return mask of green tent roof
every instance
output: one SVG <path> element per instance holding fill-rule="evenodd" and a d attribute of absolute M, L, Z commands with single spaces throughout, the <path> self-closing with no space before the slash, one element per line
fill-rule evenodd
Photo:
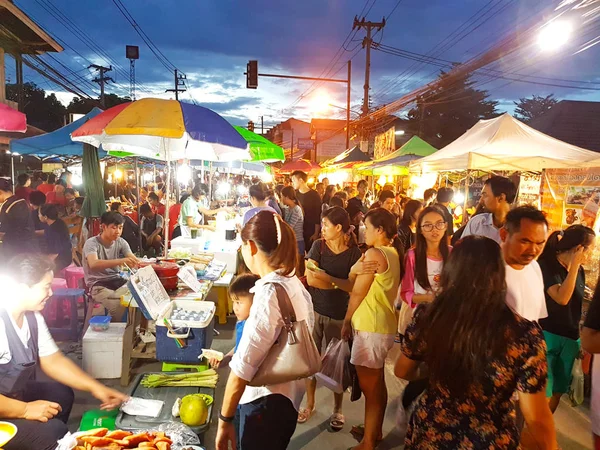
<path fill-rule="evenodd" d="M 249 150 L 252 157 L 250 161 L 255 162 L 266 162 L 285 161 L 284 149 L 271 142 L 265 138 L 242 127 L 238 126 L 233 126 L 238 132 L 249 144 Z"/>

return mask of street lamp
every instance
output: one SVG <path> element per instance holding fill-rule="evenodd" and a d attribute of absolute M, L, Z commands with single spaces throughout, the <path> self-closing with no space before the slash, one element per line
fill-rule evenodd
<path fill-rule="evenodd" d="M 395 136 L 396 135 L 400 136 L 405 134 L 405 131 L 403 130 L 396 130 L 395 132 Z"/>
<path fill-rule="evenodd" d="M 538 36 L 538 44 L 543 51 L 554 51 L 564 46 L 568 41 L 573 30 L 572 24 L 570 22 L 563 20 L 554 20 L 545 25 L 541 30 Z"/>

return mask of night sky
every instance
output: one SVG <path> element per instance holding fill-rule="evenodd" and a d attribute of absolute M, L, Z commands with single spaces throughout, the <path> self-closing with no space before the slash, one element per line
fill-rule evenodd
<path fill-rule="evenodd" d="M 376 42 L 425 55 L 458 29 L 462 39 L 437 54 L 438 58 L 449 61 L 465 61 L 496 42 L 503 36 L 534 20 L 542 21 L 553 16 L 559 0 L 400 0 L 313 0 L 291 1 L 256 0 L 251 2 L 227 0 L 122 0 L 135 20 L 166 57 L 179 69 L 187 74 L 188 91 L 180 96 L 183 101 L 194 101 L 217 111 L 235 124 L 244 124 L 263 115 L 266 126 L 294 117 L 308 119 L 315 116 L 311 108 L 315 96 L 329 95 L 334 105 L 345 106 L 345 84 L 327 84 L 310 91 L 311 82 L 260 78 L 258 90 L 246 90 L 244 73 L 248 59 L 258 59 L 261 72 L 317 76 L 327 67 L 351 30 L 354 16 L 368 12 L 368 20 L 379 21 L 386 15 L 388 21 L 383 33 L 375 35 Z M 20 0 L 14 2 L 52 35 L 73 48 L 55 56 L 80 76 L 90 81 L 94 74 L 86 68 L 91 62 L 108 66 L 115 61 L 123 68 L 115 75 L 117 84 L 107 86 L 107 93 L 129 94 L 129 62 L 125 58 L 125 44 L 139 45 L 141 57 L 136 66 L 138 96 L 173 97 L 163 91 L 173 86 L 173 75 L 157 60 L 111 0 Z M 577 80 L 576 86 L 600 89 L 600 45 L 574 55 L 574 47 L 557 54 L 536 55 L 530 49 L 498 63 L 494 67 L 505 71 L 531 75 L 548 84 L 570 84 L 568 80 Z M 386 103 L 434 78 L 439 67 L 372 51 L 372 105 Z M 600 100 L 600 91 L 558 87 L 497 80 L 485 83 L 486 78 L 478 78 L 480 88 L 489 90 L 492 98 L 499 101 L 499 109 L 513 111 L 513 101 L 522 96 L 555 94 L 558 99 Z M 359 110 L 363 95 L 365 54 L 360 45 L 364 30 L 347 40 L 346 47 L 328 75 L 337 78 L 346 78 L 346 60 L 353 57 L 352 110 Z M 44 8 L 50 2 L 86 33 L 113 61 L 86 46 Z M 25 78 L 58 95 L 66 105 L 72 96 L 30 70 L 25 68 Z M 484 7 L 488 13 L 481 20 L 461 34 L 459 27 L 470 24 L 469 19 Z M 329 117 L 343 117 L 343 110 L 332 108 L 318 115 Z M 14 64 L 7 58 L 7 78 L 14 82 Z M 581 43 L 595 36 L 576 36 L 572 40 Z M 392 82 L 408 68 L 413 69 L 397 83 Z M 92 87 L 82 83 L 83 88 L 92 95 Z"/>

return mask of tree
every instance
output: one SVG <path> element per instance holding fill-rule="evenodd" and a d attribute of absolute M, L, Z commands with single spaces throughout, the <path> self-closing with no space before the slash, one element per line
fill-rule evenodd
<path fill-rule="evenodd" d="M 416 106 L 408 112 L 408 124 L 410 132 L 419 136 L 436 148 L 442 148 L 453 141 L 482 119 L 488 119 L 497 115 L 496 107 L 497 101 L 488 100 L 488 92 L 473 87 L 475 82 L 471 80 L 471 73 L 456 82 L 449 82 L 447 73 L 442 71 L 439 76 L 439 82 L 434 89 L 418 97 Z"/>
<path fill-rule="evenodd" d="M 534 95 L 530 98 L 520 98 L 518 102 L 513 102 L 516 106 L 515 113 L 516 118 L 526 123 L 531 121 L 546 114 L 552 107 L 558 103 L 558 100 L 554 98 L 553 93 L 545 97 Z"/>
<path fill-rule="evenodd" d="M 75 97 L 70 103 L 67 108 L 69 113 L 86 114 L 91 111 L 95 107 L 100 107 L 99 100 L 95 100 L 85 99 L 79 97 Z M 121 97 L 115 94 L 105 94 L 105 110 L 119 104 L 132 101 L 129 97 Z"/>
<path fill-rule="evenodd" d="M 63 126 L 65 122 L 66 109 L 54 94 L 46 95 L 46 92 L 34 83 L 30 82 L 23 84 L 23 100 L 22 111 L 27 115 L 27 123 L 48 132 L 53 131 Z M 18 85 L 14 84 L 6 84 L 6 98 L 13 101 L 18 101 Z"/>

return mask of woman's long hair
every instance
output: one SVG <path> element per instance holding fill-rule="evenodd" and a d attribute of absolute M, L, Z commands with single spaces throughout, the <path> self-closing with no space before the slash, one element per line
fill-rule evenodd
<path fill-rule="evenodd" d="M 423 206 L 421 202 L 417 200 L 410 199 L 405 205 L 403 215 L 400 224 L 409 228 L 412 223 L 413 217 L 418 210 Z"/>
<path fill-rule="evenodd" d="M 404 249 L 402 244 L 398 237 L 396 225 L 396 217 L 389 211 L 383 208 L 376 208 L 369 210 L 365 217 L 365 224 L 368 219 L 374 228 L 382 228 L 387 237 L 392 241 L 392 245 L 396 250 L 398 254 L 400 263 L 400 280 L 403 276 L 405 267 L 404 262 Z"/>
<path fill-rule="evenodd" d="M 481 380 L 491 361 L 502 356 L 506 351 L 508 342 L 513 339 L 516 322 L 514 314 L 505 303 L 506 290 L 505 269 L 499 245 L 491 239 L 481 236 L 468 236 L 457 243 L 443 268 L 440 292 L 432 303 L 417 318 L 417 332 L 426 341 L 427 354 L 425 360 L 429 367 L 431 381 L 447 388 L 453 396 L 459 397 L 466 393 L 470 385 Z"/>
<path fill-rule="evenodd" d="M 288 198 L 294 202 L 295 204 L 299 206 L 300 204 L 296 196 L 296 195 L 295 191 L 292 186 L 287 186 L 282 188 L 281 192 L 281 196 L 284 196 Z"/>
<path fill-rule="evenodd" d="M 563 231 L 558 230 L 553 232 L 548 239 L 544 249 L 539 260 L 555 258 L 558 254 L 572 250 L 580 245 L 585 246 L 590 246 L 595 237 L 595 232 L 590 228 L 586 226 L 577 224 L 579 225 L 571 225 Z"/>
<path fill-rule="evenodd" d="M 438 214 L 443 222 L 444 218 L 438 207 L 430 206 L 422 210 L 418 218 L 416 229 L 415 260 L 415 278 L 423 289 L 427 290 L 431 289 L 431 285 L 429 281 L 427 266 L 427 242 L 423 234 L 421 226 L 424 218 L 426 214 L 433 213 Z M 441 239 L 438 247 L 443 259 L 443 264 L 445 265 L 449 255 L 449 249 L 445 231 Z"/>
<path fill-rule="evenodd" d="M 333 185 L 328 185 L 325 190 L 325 192 L 322 200 L 323 204 L 329 205 L 331 199 L 334 195 L 335 191 L 335 186 Z"/>
<path fill-rule="evenodd" d="M 343 208 L 336 206 L 337 207 L 332 207 L 323 212 L 322 219 L 328 219 L 334 226 L 341 225 L 342 232 L 348 237 L 347 245 L 350 247 L 358 246 L 355 236 L 351 227 L 349 214 Z"/>

